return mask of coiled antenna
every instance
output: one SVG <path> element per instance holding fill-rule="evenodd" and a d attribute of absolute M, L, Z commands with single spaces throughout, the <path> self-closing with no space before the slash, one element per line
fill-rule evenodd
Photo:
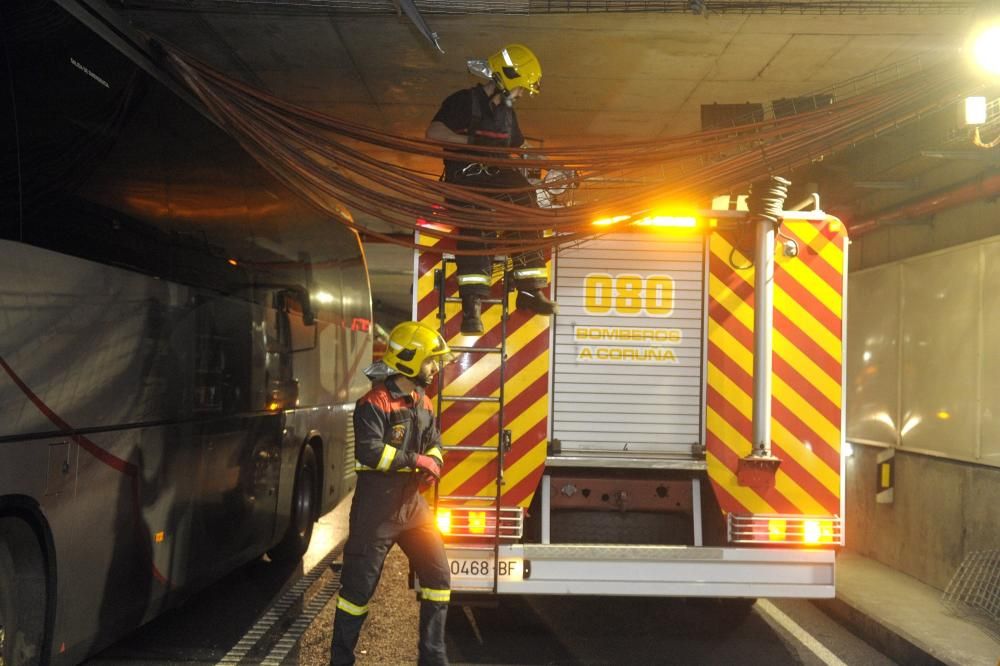
<path fill-rule="evenodd" d="M 751 214 L 751 219 L 764 218 L 775 224 L 779 224 L 784 203 L 788 195 L 788 191 L 791 181 L 779 176 L 770 176 L 768 179 L 752 183 L 747 201 L 748 210 Z"/>

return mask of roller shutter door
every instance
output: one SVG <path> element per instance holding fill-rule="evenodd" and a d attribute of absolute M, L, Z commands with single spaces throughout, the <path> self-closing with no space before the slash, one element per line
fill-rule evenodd
<path fill-rule="evenodd" d="M 556 266 L 555 294 L 560 306 L 554 333 L 552 436 L 560 441 L 563 453 L 617 454 L 636 453 L 691 457 L 692 447 L 700 442 L 703 362 L 704 242 L 702 235 L 687 234 L 681 237 L 667 233 L 643 231 L 612 234 L 558 251 Z"/>

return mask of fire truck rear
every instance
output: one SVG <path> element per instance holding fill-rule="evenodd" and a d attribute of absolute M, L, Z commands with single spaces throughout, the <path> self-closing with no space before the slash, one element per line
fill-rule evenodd
<path fill-rule="evenodd" d="M 834 597 L 835 550 L 843 543 L 843 373 L 846 236 L 838 219 L 816 211 L 784 213 L 766 229 L 745 211 L 703 211 L 690 217 L 657 217 L 609 223 L 605 235 L 555 251 L 549 265 L 560 313 L 551 319 L 516 310 L 503 258 L 497 260 L 483 337 L 462 337 L 454 262 L 436 239 L 422 236 L 415 258 L 415 318 L 442 331 L 459 356 L 442 374 L 435 390 L 446 453 L 446 470 L 434 493 L 439 526 L 446 539 L 455 593 L 632 595 L 703 597 Z"/>

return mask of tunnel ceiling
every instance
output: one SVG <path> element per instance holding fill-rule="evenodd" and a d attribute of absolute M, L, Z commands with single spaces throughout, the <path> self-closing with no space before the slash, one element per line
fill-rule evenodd
<path fill-rule="evenodd" d="M 527 43 L 539 56 L 544 72 L 541 95 L 518 104 L 524 134 L 550 145 L 609 143 L 673 135 L 701 129 L 701 105 L 759 103 L 804 95 L 920 54 L 939 54 L 960 49 L 973 20 L 969 2 L 817 2 L 707 3 L 707 12 L 692 14 L 688 2 L 635 3 L 593 2 L 417 2 L 426 25 L 436 33 L 444 53 L 440 53 L 403 12 L 393 13 L 389 2 L 269 2 L 149 0 L 118 5 L 118 11 L 139 28 L 159 36 L 218 69 L 294 102 L 398 134 L 420 137 L 444 96 L 475 81 L 465 67 L 467 58 L 485 58 L 507 42 Z M 369 253 L 376 298 L 397 311 L 408 312 L 411 263 L 404 249 L 374 246 Z M 633 12 L 607 11 L 624 5 L 652 7 L 658 11 Z M 850 180 L 850 166 L 840 165 L 835 181 Z M 440 167 L 430 162 L 423 166 L 430 175 Z M 886 171 L 883 177 L 896 181 L 904 177 Z M 747 5 L 756 5 L 760 13 L 746 13 Z M 515 14 L 491 13 L 500 7 Z"/>

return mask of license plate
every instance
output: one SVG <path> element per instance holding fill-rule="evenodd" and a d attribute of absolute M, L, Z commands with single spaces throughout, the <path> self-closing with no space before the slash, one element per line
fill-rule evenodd
<path fill-rule="evenodd" d="M 494 563 L 493 553 L 481 556 L 469 555 L 449 555 L 449 562 L 453 589 L 462 587 L 463 583 L 478 586 L 485 584 L 492 585 L 495 572 L 502 581 L 523 581 L 523 559 L 515 557 L 501 557 L 498 564 Z"/>

